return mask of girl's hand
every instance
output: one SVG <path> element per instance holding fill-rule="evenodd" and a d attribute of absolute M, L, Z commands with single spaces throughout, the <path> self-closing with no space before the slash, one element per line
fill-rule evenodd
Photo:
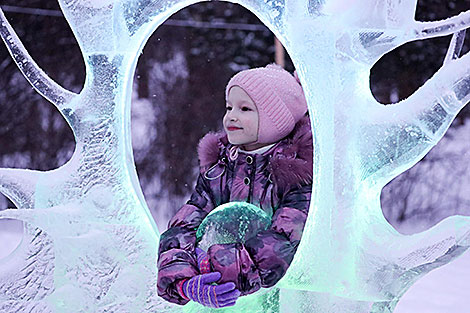
<path fill-rule="evenodd" d="M 199 248 L 195 248 L 196 251 L 198 266 L 201 274 L 208 273 L 212 272 L 211 271 L 210 267 L 209 258 L 206 252 L 203 250 Z"/>
<path fill-rule="evenodd" d="M 212 285 L 220 279 L 221 275 L 218 271 L 206 274 L 198 275 L 188 280 L 183 281 L 180 285 L 181 287 L 180 294 L 186 298 L 199 303 L 205 306 L 215 308 L 230 306 L 235 305 L 236 301 L 240 295 L 240 291 L 237 290 L 234 283 L 230 282 L 219 285 Z"/>

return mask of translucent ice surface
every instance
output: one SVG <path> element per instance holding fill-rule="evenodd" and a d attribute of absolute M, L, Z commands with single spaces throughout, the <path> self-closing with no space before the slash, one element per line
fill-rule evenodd
<path fill-rule="evenodd" d="M 267 229 L 271 224 L 271 218 L 261 209 L 249 203 L 243 202 L 230 202 L 221 205 L 210 212 L 201 223 L 197 230 L 196 235 L 197 243 L 198 247 L 206 251 L 211 246 L 215 244 L 234 243 L 238 242 L 245 243 L 248 239 L 259 231 Z"/>
<path fill-rule="evenodd" d="M 428 231 L 410 236 L 401 235 L 387 223 L 380 207 L 379 194 L 386 183 L 421 159 L 443 135 L 457 113 L 470 99 L 470 55 L 459 57 L 463 31 L 470 22 L 470 11 L 436 23 L 414 21 L 416 0 L 239 0 L 230 2 L 241 4 L 255 14 L 277 35 L 292 57 L 307 95 L 314 136 L 314 184 L 310 212 L 297 253 L 286 275 L 274 288 L 240 298 L 236 306 L 220 311 L 247 312 L 391 312 L 407 288 L 423 275 L 463 253 L 470 246 L 470 218 L 456 216 L 446 219 Z M 193 0 L 58 0 L 79 44 L 86 66 L 86 84 L 78 95 L 64 89 L 46 75 L 29 56 L 1 12 L 0 33 L 17 64 L 36 90 L 56 106 L 73 129 L 77 146 L 70 161 L 58 169 L 46 172 L 11 169 L 0 169 L 0 191 L 10 198 L 20 210 L 1 211 L 0 217 L 25 221 L 25 236 L 19 247 L 11 256 L 0 261 L 0 312 L 209 312 L 193 302 L 183 307 L 164 302 L 156 293 L 156 262 L 159 234 L 146 206 L 136 175 L 130 139 L 130 104 L 132 80 L 139 53 L 153 31 L 173 13 L 199 1 Z M 407 42 L 455 33 L 444 65 L 424 86 L 407 99 L 393 105 L 383 106 L 374 99 L 369 88 L 369 72 L 374 63 L 386 53 Z"/>

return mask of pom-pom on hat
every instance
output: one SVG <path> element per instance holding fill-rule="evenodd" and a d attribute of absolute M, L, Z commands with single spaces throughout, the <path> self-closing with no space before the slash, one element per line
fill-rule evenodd
<path fill-rule="evenodd" d="M 249 95 L 257 107 L 259 116 L 258 139 L 256 143 L 269 144 L 278 141 L 286 136 L 293 130 L 296 123 L 304 116 L 307 111 L 307 104 L 303 90 L 297 75 L 294 72 L 294 76 L 280 66 L 275 64 L 271 64 L 261 68 L 256 68 L 242 71 L 233 76 L 226 87 L 226 98 L 228 98 L 229 91 L 234 86 L 239 86 Z"/>

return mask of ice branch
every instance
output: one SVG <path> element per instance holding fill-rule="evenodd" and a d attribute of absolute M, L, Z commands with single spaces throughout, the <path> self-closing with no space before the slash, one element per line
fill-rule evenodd
<path fill-rule="evenodd" d="M 39 67 L 31 57 L 13 29 L 7 20 L 2 10 L 0 8 L 0 35 L 5 43 L 9 51 L 22 73 L 34 88 L 39 93 L 45 98 L 61 110 L 78 95 L 65 89 L 54 81 Z"/>
<path fill-rule="evenodd" d="M 400 247 L 391 245 L 391 253 L 399 256 L 398 259 L 401 267 L 410 268 L 420 266 L 424 264 L 431 263 L 448 254 L 457 247 L 469 248 L 470 242 L 470 218 L 462 216 L 453 216 L 445 219 L 430 229 L 423 232 L 412 235 L 404 236 L 396 243 Z M 416 250 L 416 247 L 423 247 L 419 250 Z"/>
<path fill-rule="evenodd" d="M 469 217 L 459 216 L 452 216 L 444 220 L 435 226 L 428 230 L 418 234 L 412 235 L 410 237 L 406 236 L 406 242 L 401 241 L 400 246 L 404 251 L 409 251 L 414 249 L 415 259 L 408 253 L 400 258 L 403 266 L 407 262 L 415 267 L 430 267 L 429 270 L 437 267 L 446 264 L 467 250 L 470 245 L 470 221 Z M 416 246 L 424 247 L 416 252 Z M 415 244 L 419 241 L 419 245 Z M 410 262 L 412 258 L 414 262 Z"/>
<path fill-rule="evenodd" d="M 6 169 L 0 168 L 0 191 L 6 196 L 19 208 L 29 209 L 33 207 L 35 187 L 37 179 L 42 172 L 20 169 Z"/>
<path fill-rule="evenodd" d="M 6 210 L 0 211 L 0 219 L 13 219 L 20 220 L 23 222 L 30 222 L 22 219 L 25 215 L 24 212 L 26 211 L 24 210 L 12 209 L 8 209 Z"/>
<path fill-rule="evenodd" d="M 371 110 L 364 133 L 373 130 L 373 134 L 367 135 L 374 144 L 365 149 L 363 161 L 363 178 L 367 177 L 374 173 L 374 177 L 386 183 L 394 177 L 412 166 L 422 158 L 443 136 L 457 114 L 470 99 L 470 56 L 468 53 L 461 58 L 449 62 L 444 66 L 428 81 L 424 85 L 408 98 L 396 104 L 375 108 Z"/>
<path fill-rule="evenodd" d="M 378 61 L 382 56 L 407 42 L 424 39 L 449 35 L 456 34 L 456 37 L 451 44 L 452 53 L 458 55 L 461 50 L 461 45 L 466 33 L 460 33 L 470 26 L 470 11 L 466 11 L 457 16 L 452 17 L 445 20 L 430 22 L 418 22 L 413 20 L 410 27 L 404 26 L 398 29 L 394 28 L 390 28 L 382 30 L 371 29 L 367 30 L 361 29 L 355 35 L 359 38 L 353 41 L 354 47 L 352 48 L 353 56 L 356 60 L 359 56 L 363 55 L 367 58 L 366 62 L 372 62 L 372 64 Z M 403 25 L 409 25 L 408 21 L 404 21 Z"/>
<path fill-rule="evenodd" d="M 447 64 L 449 61 L 457 59 L 459 57 L 462 50 L 465 38 L 466 30 L 462 30 L 457 33 L 454 34 L 450 43 L 449 48 L 444 61 L 444 64 Z"/>
<path fill-rule="evenodd" d="M 470 27 L 470 11 L 465 11 L 456 16 L 443 20 L 439 21 L 429 22 L 416 22 L 416 26 L 413 30 L 411 37 L 415 39 L 423 39 L 436 37 L 449 35 L 453 34 Z"/>
<path fill-rule="evenodd" d="M 396 293 L 395 296 L 400 297 L 407 288 L 419 278 L 430 271 L 446 264 L 458 257 L 468 249 L 470 244 L 470 221 L 469 217 L 457 216 L 453 216 L 444 220 L 437 225 L 426 231 L 409 236 L 403 236 L 398 240 L 390 240 L 388 251 L 391 260 L 395 259 L 393 267 L 389 271 L 399 271 L 396 279 L 390 282 L 384 281 L 388 284 L 384 288 Z"/>

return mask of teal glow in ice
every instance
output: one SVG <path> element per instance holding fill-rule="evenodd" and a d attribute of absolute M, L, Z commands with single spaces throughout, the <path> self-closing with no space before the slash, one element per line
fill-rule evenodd
<path fill-rule="evenodd" d="M 234 243 L 239 242 L 243 243 L 257 232 L 262 230 L 266 230 L 271 224 L 271 217 L 258 207 L 249 203 L 243 202 L 230 202 L 221 205 L 210 212 L 201 223 L 196 232 L 196 236 L 198 247 L 206 251 L 214 244 Z"/>
<path fill-rule="evenodd" d="M 416 0 L 234 0 L 258 16 L 280 39 L 294 61 L 307 96 L 315 141 L 314 190 L 309 215 L 298 251 L 285 277 L 270 291 L 241 298 L 237 306 L 223 311 L 239 312 L 242 305 L 245 312 L 391 312 L 408 287 L 427 272 L 450 261 L 465 251 L 470 245 L 470 219 L 456 216 L 446 219 L 428 231 L 410 236 L 401 235 L 388 224 L 381 211 L 379 197 L 382 186 L 422 158 L 443 135 L 457 113 L 470 98 L 470 55 L 458 58 L 463 31 L 470 23 L 470 11 L 443 21 L 422 23 L 414 20 Z M 132 81 L 139 53 L 153 31 L 175 12 L 199 1 L 193 0 L 59 0 L 62 10 L 78 41 L 86 64 L 86 84 L 79 94 L 72 93 L 55 84 L 31 59 L 1 13 L 0 33 L 18 65 L 35 89 L 56 106 L 70 125 L 75 136 L 76 148 L 71 160 L 59 169 L 45 172 L 13 169 L 0 169 L 0 190 L 21 209 L 0 212 L 0 218 L 15 218 L 26 222 L 25 237 L 18 250 L 0 263 L 0 312 L 203 312 L 197 305 L 178 306 L 167 303 L 156 295 L 156 258 L 159 234 L 146 206 L 138 181 L 133 161 L 130 134 L 130 102 Z M 421 88 L 406 100 L 384 107 L 374 99 L 369 88 L 369 70 L 381 56 L 406 42 L 455 33 L 444 66 Z"/>

